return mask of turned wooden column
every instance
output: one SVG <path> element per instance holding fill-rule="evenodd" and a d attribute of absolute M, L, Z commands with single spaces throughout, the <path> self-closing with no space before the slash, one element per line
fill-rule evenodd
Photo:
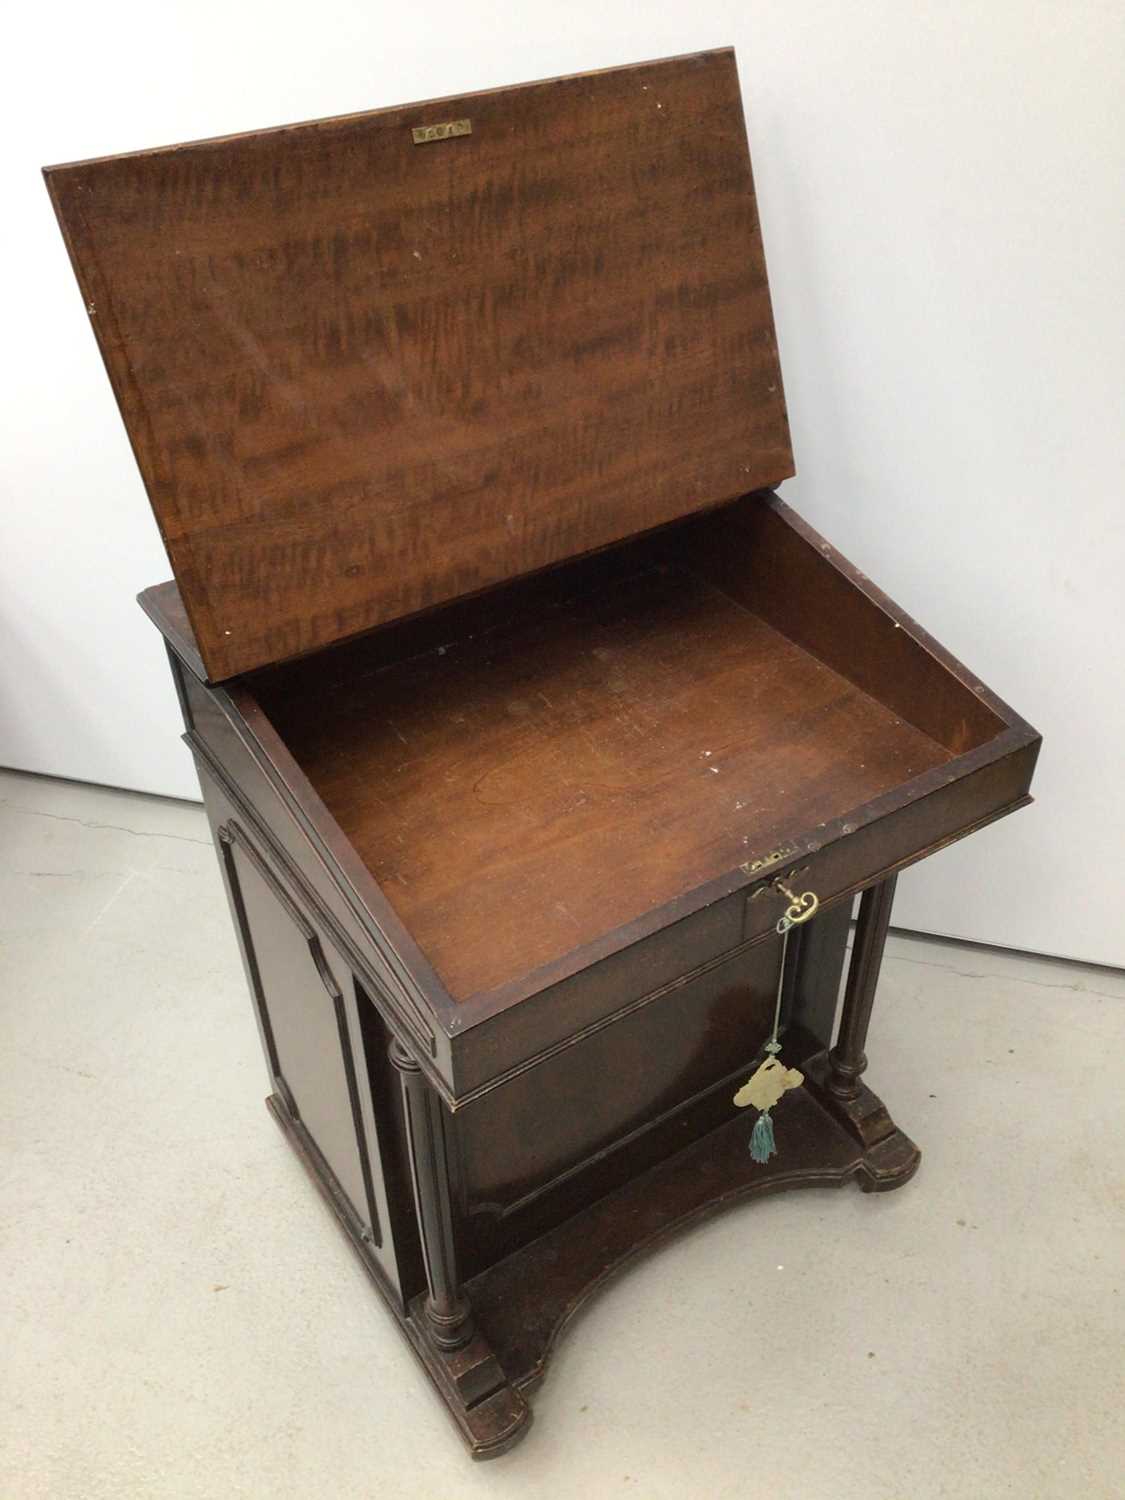
<path fill-rule="evenodd" d="M 416 1060 L 394 1039 L 389 1048 L 389 1058 L 400 1075 L 412 1183 L 428 1290 L 425 1313 L 432 1341 L 443 1350 L 455 1350 L 468 1343 L 474 1333 L 470 1308 L 460 1289 L 452 1225 L 441 1101 L 427 1082 Z"/>
<path fill-rule="evenodd" d="M 838 1036 L 829 1056 L 830 1069 L 825 1084 L 829 1092 L 841 1100 L 854 1100 L 861 1093 L 860 1078 L 868 1065 L 864 1050 L 897 881 L 897 875 L 892 875 L 862 893 Z"/>

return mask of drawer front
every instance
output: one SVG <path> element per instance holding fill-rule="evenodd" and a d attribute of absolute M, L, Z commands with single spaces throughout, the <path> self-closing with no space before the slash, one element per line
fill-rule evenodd
<path fill-rule="evenodd" d="M 743 943 L 743 894 L 738 891 L 597 961 L 514 1006 L 470 1027 L 454 1039 L 453 1056 L 455 1091 L 459 1100 L 469 1098 L 524 1068 L 538 1065 L 556 1050 L 634 1006 L 682 982 L 683 977 L 737 950 Z"/>
<path fill-rule="evenodd" d="M 780 856 L 760 871 L 745 869 L 749 883 L 585 968 L 507 1010 L 480 1020 L 466 1013 L 464 1029 L 452 1036 L 453 1090 L 458 1101 L 470 1102 L 480 1091 L 502 1083 L 519 1071 L 540 1065 L 556 1049 L 635 1002 L 630 998 L 655 993 L 684 973 L 747 944 L 770 939 L 786 904 L 780 897 L 754 894 L 778 875 L 791 875 L 801 891 L 814 890 L 823 907 L 840 901 L 898 869 L 1026 803 L 1039 743 L 1033 741 L 1015 743 L 1008 753 L 1001 743 L 977 769 L 932 774 L 931 789 L 904 803 L 901 787 L 856 812 L 853 822 L 842 820 L 818 830 L 818 837 L 780 845 Z"/>

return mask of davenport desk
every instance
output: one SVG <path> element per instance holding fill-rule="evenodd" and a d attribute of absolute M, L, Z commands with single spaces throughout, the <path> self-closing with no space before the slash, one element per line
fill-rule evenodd
<path fill-rule="evenodd" d="M 865 1044 L 897 870 L 1027 802 L 1039 737 L 772 493 L 794 470 L 734 56 L 722 51 L 47 170 L 47 183 L 176 578 L 140 598 L 163 634 L 219 857 L 270 1077 L 269 1109 L 362 1260 L 476 1457 L 498 1454 L 528 1428 L 530 1393 L 567 1318 L 600 1281 L 674 1230 L 736 1200 L 790 1186 L 845 1183 L 886 1191 L 912 1176 L 920 1154 L 864 1080 Z M 731 1094 L 779 1042 L 782 1063 L 805 1076 L 776 1106 L 776 1151 L 748 1150 L 751 1122 Z M 836 1023 L 853 899 L 860 892 L 858 925 Z"/>

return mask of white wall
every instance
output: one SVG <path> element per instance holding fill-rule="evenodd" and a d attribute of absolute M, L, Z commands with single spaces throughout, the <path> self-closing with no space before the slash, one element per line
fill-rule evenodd
<path fill-rule="evenodd" d="M 703 4 L 512 0 L 361 0 L 111 3 L 21 7 L 7 17 L 3 201 L 5 508 L 0 573 L 0 764 L 186 796 L 197 794 L 157 636 L 132 603 L 135 591 L 169 573 L 37 170 L 41 165 L 726 44 L 738 47 L 800 475 L 785 496 L 1047 736 L 1034 807 L 903 876 L 896 921 L 923 929 L 1118 964 L 1125 963 L 1123 793 L 1125 527 L 1122 523 L 1125 235 L 1125 9 L 1118 0 L 848 0 L 716 0 Z"/>

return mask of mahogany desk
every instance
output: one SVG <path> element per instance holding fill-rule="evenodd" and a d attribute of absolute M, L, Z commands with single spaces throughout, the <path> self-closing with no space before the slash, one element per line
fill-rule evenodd
<path fill-rule="evenodd" d="M 141 595 L 165 641 L 219 856 L 270 1076 L 269 1108 L 337 1218 L 477 1457 L 500 1453 L 528 1427 L 528 1400 L 560 1328 L 586 1294 L 633 1256 L 709 1211 L 781 1187 L 855 1181 L 867 1191 L 897 1187 L 915 1172 L 919 1153 L 864 1081 L 865 1041 L 898 869 L 1027 802 L 1039 737 L 772 493 L 794 469 L 733 53 L 719 52 L 47 170 L 48 185 L 177 579 Z M 777 1106 L 778 1154 L 756 1163 L 732 1093 L 763 1055 L 779 994 L 782 1058 L 807 1078 Z M 863 892 L 840 1020 L 835 1019 L 853 896 Z M 817 909 L 783 941 L 776 924 L 794 893 Z"/>

